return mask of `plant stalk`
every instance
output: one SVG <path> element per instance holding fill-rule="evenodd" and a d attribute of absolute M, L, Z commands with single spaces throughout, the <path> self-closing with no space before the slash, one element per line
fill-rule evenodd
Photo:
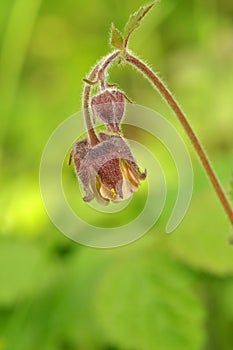
<path fill-rule="evenodd" d="M 124 57 L 127 62 L 139 70 L 142 74 L 148 78 L 148 79 L 159 92 L 166 101 L 179 120 L 186 132 L 192 144 L 200 159 L 202 165 L 219 198 L 233 227 L 233 210 L 230 203 L 227 198 L 219 181 L 209 161 L 205 152 L 191 126 L 181 108 L 165 85 L 160 79 L 147 65 L 132 54 L 128 52 L 126 52 Z"/>
<path fill-rule="evenodd" d="M 85 83 L 83 97 L 83 109 L 86 128 L 91 146 L 94 146 L 99 143 L 99 140 L 96 133 L 91 119 L 90 110 L 90 97 L 91 85 L 87 83 Z M 119 51 L 115 51 L 106 57 L 102 59 L 99 63 L 97 63 L 90 73 L 88 77 L 89 82 L 90 81 L 94 81 L 96 77 L 97 76 L 98 76 L 98 80 L 100 80 L 102 90 L 103 89 L 105 88 L 105 82 L 104 75 L 105 71 L 112 62 L 117 58 L 121 51 L 117 50 Z"/>
<path fill-rule="evenodd" d="M 89 103 L 90 95 L 91 85 L 85 83 L 83 95 L 83 110 L 85 122 L 86 129 L 89 137 L 89 141 L 91 145 L 92 146 L 93 146 L 99 143 L 99 140 L 94 129 L 91 118 L 90 113 L 89 107 Z M 88 80 L 93 81 L 98 73 L 99 65 L 98 63 L 93 69 L 89 75 L 88 78 Z"/>

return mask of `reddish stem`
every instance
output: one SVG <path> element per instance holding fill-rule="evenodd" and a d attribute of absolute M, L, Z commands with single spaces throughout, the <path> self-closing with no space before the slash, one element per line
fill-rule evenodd
<path fill-rule="evenodd" d="M 85 121 L 86 128 L 88 133 L 90 144 L 93 146 L 100 142 L 96 134 L 92 124 L 91 115 L 90 117 L 89 103 L 90 95 L 91 85 L 90 85 L 86 83 L 85 84 L 83 96 L 83 109 Z M 99 68 L 99 64 L 97 64 L 91 72 L 88 77 L 88 80 L 93 81 L 95 78 L 97 74 Z"/>
<path fill-rule="evenodd" d="M 141 73 L 147 77 L 150 82 L 156 87 L 159 92 L 169 105 L 177 117 L 184 128 L 199 157 L 208 177 L 212 184 L 224 208 L 226 213 L 229 218 L 232 225 L 233 225 L 233 211 L 231 206 L 213 169 L 199 141 L 187 119 L 179 105 L 164 84 L 156 74 L 144 63 L 136 57 L 126 51 L 125 56 L 126 61 L 138 69 Z"/>
<path fill-rule="evenodd" d="M 99 140 L 96 133 L 91 119 L 90 108 L 90 97 L 91 85 L 87 83 L 85 83 L 83 97 L 83 104 L 85 123 L 89 138 L 90 143 L 93 147 L 94 146 L 99 143 Z M 105 71 L 108 67 L 116 58 L 120 53 L 121 51 L 117 50 L 119 51 L 115 51 L 103 59 L 98 63 L 96 65 L 92 70 L 88 77 L 89 82 L 90 81 L 94 81 L 97 75 L 98 75 L 98 80 L 99 78 L 101 84 L 101 88 L 105 88 L 105 79 L 104 75 Z"/>
<path fill-rule="evenodd" d="M 118 50 L 118 51 L 113 52 L 112 54 L 105 59 L 100 69 L 99 68 L 98 77 L 99 82 L 100 80 L 101 88 L 102 90 L 106 88 L 105 72 L 109 65 L 117 58 L 121 51 Z"/>

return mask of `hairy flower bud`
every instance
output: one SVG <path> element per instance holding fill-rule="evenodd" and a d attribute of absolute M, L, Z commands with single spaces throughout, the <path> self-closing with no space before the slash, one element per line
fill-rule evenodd
<path fill-rule="evenodd" d="M 74 147 L 71 153 L 71 158 L 73 157 L 76 172 L 84 188 L 86 194 L 83 201 L 89 202 L 95 197 L 100 204 L 107 205 L 110 201 L 117 202 L 128 198 L 135 192 L 137 192 L 140 181 L 146 179 L 146 172 L 141 173 L 129 148 L 125 141 L 119 136 L 112 136 L 102 133 L 100 135 L 101 142 L 91 148 L 87 140 L 79 141 Z"/>
<path fill-rule="evenodd" d="M 119 125 L 124 115 L 125 109 L 125 102 L 126 98 L 125 94 L 121 91 L 117 89 L 112 89 L 108 88 L 93 97 L 91 101 L 91 106 L 94 117 L 100 118 L 107 126 L 111 131 L 116 132 L 120 132 Z"/>

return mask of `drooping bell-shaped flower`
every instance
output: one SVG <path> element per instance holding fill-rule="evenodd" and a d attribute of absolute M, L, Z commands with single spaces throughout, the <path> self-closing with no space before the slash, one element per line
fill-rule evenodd
<path fill-rule="evenodd" d="M 146 172 L 141 172 L 131 152 L 129 147 L 122 137 L 114 135 L 111 136 L 100 132 L 99 136 L 101 140 L 97 145 L 91 147 L 86 139 L 75 144 L 75 145 L 71 153 L 71 160 L 73 157 L 76 172 L 79 179 L 80 179 L 85 191 L 84 201 L 88 202 L 95 198 L 100 204 L 107 205 L 110 201 L 117 202 L 128 198 L 135 192 L 137 192 L 141 180 L 146 179 Z"/>
<path fill-rule="evenodd" d="M 109 130 L 115 132 L 119 132 L 120 130 L 119 126 L 122 119 L 124 115 L 125 109 L 125 102 L 127 98 L 123 92 L 117 89 L 108 88 L 103 91 L 92 97 L 91 106 L 94 118 L 100 118 L 107 126 Z"/>

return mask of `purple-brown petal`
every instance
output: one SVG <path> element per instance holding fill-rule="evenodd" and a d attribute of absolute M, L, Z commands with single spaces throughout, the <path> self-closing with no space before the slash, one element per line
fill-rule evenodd
<path fill-rule="evenodd" d="M 102 92 L 94 96 L 91 101 L 91 106 L 94 118 L 98 117 L 106 124 L 109 130 L 118 133 L 120 130 L 119 125 L 123 117 L 125 110 L 125 97 L 124 93 L 119 90 L 115 89 L 107 89 Z"/>
<path fill-rule="evenodd" d="M 78 173 L 81 163 L 81 162 L 85 157 L 89 151 L 90 147 L 89 143 L 88 142 L 86 138 L 85 140 L 84 140 L 77 142 L 73 148 L 72 153 L 71 151 L 70 159 L 73 157 L 76 170 Z"/>
<path fill-rule="evenodd" d="M 136 163 L 136 162 L 130 160 L 126 160 L 127 166 L 127 168 L 132 179 L 135 179 L 135 181 L 145 180 L 147 175 L 146 168 L 145 171 L 142 173 Z"/>
<path fill-rule="evenodd" d="M 123 117 L 125 110 L 125 96 L 121 91 L 117 90 L 113 90 L 112 93 L 112 98 L 113 98 L 115 103 L 114 104 L 115 121 L 115 125 L 119 125 Z"/>

